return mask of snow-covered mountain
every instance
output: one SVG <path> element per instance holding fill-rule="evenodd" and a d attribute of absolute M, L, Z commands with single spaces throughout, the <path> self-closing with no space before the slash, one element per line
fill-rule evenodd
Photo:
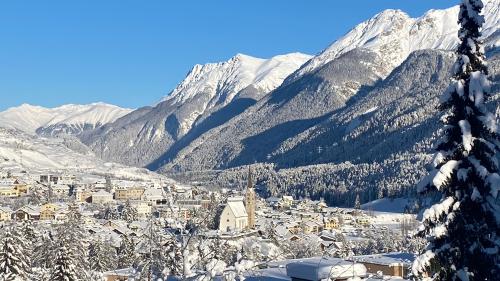
<path fill-rule="evenodd" d="M 196 65 L 181 83 L 166 97 L 159 103 L 153 107 L 142 108 L 123 117 L 115 122 L 82 136 L 82 141 L 90 147 L 102 158 L 132 165 L 146 165 L 157 159 L 175 143 L 192 131 L 196 131 L 195 137 L 225 122 L 238 115 L 266 94 L 279 86 L 286 77 L 298 69 L 310 56 L 298 53 L 277 56 L 269 59 L 254 58 L 250 56 L 239 54 L 225 62 L 202 65 Z"/>
<path fill-rule="evenodd" d="M 86 130 L 91 130 L 108 123 L 112 122 L 126 114 L 130 113 L 133 109 L 126 109 L 103 103 L 92 103 L 94 104 L 82 105 L 69 104 L 54 108 L 47 108 L 26 104 L 16 107 L 10 108 L 0 113 L 0 127 L 18 129 L 30 134 L 55 135 L 62 133 L 76 135 Z"/>
<path fill-rule="evenodd" d="M 287 77 L 312 57 L 301 53 L 293 53 L 284 55 L 280 55 L 267 59 L 257 58 L 242 54 L 237 54 L 228 61 L 217 63 L 210 63 L 203 65 L 195 65 L 184 80 L 167 96 L 163 100 L 180 107 L 186 107 L 189 103 L 189 107 L 183 119 L 179 119 L 179 135 L 183 135 L 189 131 L 196 120 L 200 117 L 204 118 L 210 113 L 227 105 L 238 95 L 252 98 L 256 100 L 278 87 L 283 81 Z M 190 108 L 195 100 L 198 104 L 194 110 Z M 252 90 L 241 92 L 250 86 Z"/>
<path fill-rule="evenodd" d="M 98 130 L 92 131 L 82 139 L 96 154 L 105 159 L 133 165 L 145 165 L 154 170 L 169 163 L 165 168 L 170 171 L 183 170 L 222 169 L 259 161 L 268 156 L 282 153 L 274 150 L 290 145 L 288 138 L 293 138 L 295 143 L 306 129 L 337 111 L 351 106 L 384 80 L 415 51 L 426 49 L 452 50 L 457 42 L 458 23 L 458 6 L 443 10 L 432 10 L 419 18 L 412 18 L 401 11 L 387 10 L 360 24 L 309 61 L 309 56 L 295 53 L 264 60 L 238 54 L 226 62 L 195 66 L 183 81 L 161 102 L 153 107 L 140 109 Z M 500 0 L 488 0 L 484 9 L 486 21 L 483 37 L 490 51 L 498 46 Z M 294 166 L 290 162 L 283 166 Z"/>
<path fill-rule="evenodd" d="M 382 56 L 385 61 L 394 68 L 399 65 L 413 52 L 417 50 L 430 49 L 453 50 L 458 43 L 458 32 L 459 26 L 457 22 L 459 7 L 455 6 L 449 9 L 439 10 L 431 10 L 418 18 L 412 18 L 402 10 L 385 10 L 372 18 L 358 25 L 344 36 L 333 43 L 327 48 L 304 65 L 286 81 L 289 82 L 324 65 L 345 53 L 356 48 L 369 49 Z M 484 0 L 485 6 L 484 10 L 485 22 L 483 29 L 483 36 L 486 40 L 486 48 L 500 46 L 499 28 L 500 24 L 500 0 Z"/>
<path fill-rule="evenodd" d="M 36 173 L 45 171 L 67 173 L 78 175 L 99 175 L 102 177 L 105 175 L 111 175 L 117 178 L 136 180 L 145 180 L 160 179 L 167 181 L 165 177 L 142 168 L 130 167 L 119 164 L 106 162 L 98 158 L 91 151 L 78 151 L 74 149 L 79 145 L 83 146 L 75 137 L 69 136 L 63 136 L 55 138 L 47 138 L 26 133 L 16 129 L 8 129 L 0 127 L 0 170 L 17 172 L 22 171 L 27 171 L 30 173 Z"/>

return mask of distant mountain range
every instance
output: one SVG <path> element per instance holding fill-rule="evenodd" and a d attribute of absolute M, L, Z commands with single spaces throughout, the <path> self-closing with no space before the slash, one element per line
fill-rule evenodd
<path fill-rule="evenodd" d="M 124 109 L 116 106 L 103 103 L 95 103 L 87 105 L 77 105 L 71 104 L 65 105 L 55 108 L 47 108 L 25 104 L 18 107 L 10 108 L 3 112 L 0 112 L 0 126 L 7 128 L 15 128 L 31 134 L 51 135 L 64 134 L 77 135 L 87 130 L 92 130 L 105 124 L 113 122 L 117 119 L 133 111 L 132 109 Z"/>
<path fill-rule="evenodd" d="M 362 200 L 374 199 L 373 194 L 410 192 L 416 182 L 425 172 L 425 165 L 429 160 L 432 146 L 440 125 L 436 108 L 438 97 L 446 88 L 450 77 L 450 69 L 455 59 L 452 51 L 457 46 L 458 6 L 444 10 L 433 10 L 418 18 L 412 18 L 399 10 L 387 10 L 362 23 L 314 57 L 297 53 L 261 59 L 239 54 L 225 62 L 194 66 L 192 70 L 176 88 L 156 105 L 127 112 L 113 120 L 103 121 L 89 129 L 71 130 L 55 129 L 48 124 L 19 124 L 39 133 L 49 135 L 61 132 L 75 133 L 96 155 L 106 160 L 143 167 L 182 177 L 189 175 L 194 179 L 224 185 L 238 185 L 243 178 L 241 166 L 257 163 L 257 181 L 267 186 L 271 194 L 286 192 L 299 195 L 323 196 L 337 202 L 360 191 L 371 191 L 362 193 Z M 498 114 L 500 55 L 500 0 L 488 0 L 484 9 L 486 22 L 483 30 L 494 94 L 490 105 Z M 0 124 L 9 124 L 5 112 L 0 114 Z"/>

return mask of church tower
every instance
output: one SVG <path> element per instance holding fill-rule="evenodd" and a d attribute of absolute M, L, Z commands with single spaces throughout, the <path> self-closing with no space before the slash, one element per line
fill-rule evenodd
<path fill-rule="evenodd" d="M 251 229 L 255 228 L 255 218 L 256 200 L 256 196 L 252 178 L 252 174 L 251 169 L 249 166 L 247 188 L 245 196 L 245 206 L 248 217 L 248 228 Z"/>

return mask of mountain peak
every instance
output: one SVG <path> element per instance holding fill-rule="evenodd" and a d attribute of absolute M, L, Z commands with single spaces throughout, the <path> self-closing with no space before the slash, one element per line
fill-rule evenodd
<path fill-rule="evenodd" d="M 426 49 L 436 49 L 453 50 L 458 42 L 458 25 L 457 21 L 459 8 L 456 6 L 441 10 L 431 10 L 418 18 L 412 18 L 402 10 L 384 10 L 370 19 L 358 25 L 345 35 L 333 43 L 317 56 L 305 64 L 293 75 L 287 79 L 286 83 L 293 81 L 299 77 L 324 65 L 343 54 L 356 48 L 364 48 L 372 50 L 386 58 L 386 63 L 389 69 L 393 69 L 404 61 L 412 51 Z M 500 0 L 485 1 L 484 13 L 486 22 L 483 28 L 483 37 L 487 37 L 498 31 Z M 495 44 L 494 40 L 486 44 Z"/>

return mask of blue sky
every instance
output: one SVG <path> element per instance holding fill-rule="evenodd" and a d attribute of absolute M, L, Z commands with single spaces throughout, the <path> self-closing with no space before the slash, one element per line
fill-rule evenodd
<path fill-rule="evenodd" d="M 401 9 L 413 16 L 421 16 L 427 9 L 449 7 L 459 2 L 448 0 L 311 0 L 153 0 L 141 1 L 117 0 L 43 1 L 8 0 L 0 2 L 0 110 L 26 103 L 52 107 L 68 103 L 86 103 L 102 101 L 126 107 L 134 108 L 154 103 L 167 94 L 186 74 L 194 64 L 227 60 L 238 52 L 263 58 L 290 52 L 317 53 L 362 21 L 385 9 Z"/>

